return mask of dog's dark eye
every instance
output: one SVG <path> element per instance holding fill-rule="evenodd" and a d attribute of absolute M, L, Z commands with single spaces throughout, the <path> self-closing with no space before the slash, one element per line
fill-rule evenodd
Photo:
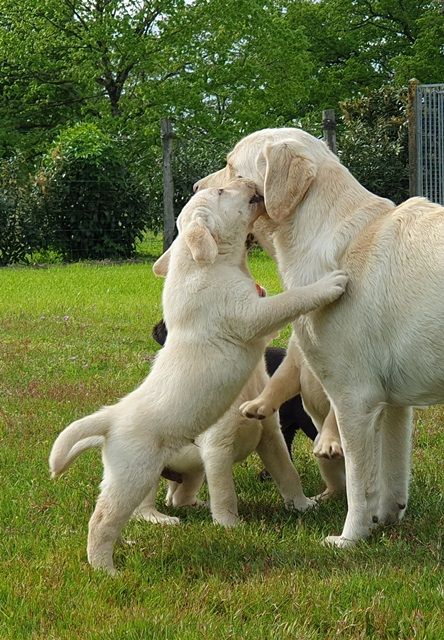
<path fill-rule="evenodd" d="M 218 189 L 218 194 L 221 195 L 222 194 L 224 190 L 222 189 Z"/>

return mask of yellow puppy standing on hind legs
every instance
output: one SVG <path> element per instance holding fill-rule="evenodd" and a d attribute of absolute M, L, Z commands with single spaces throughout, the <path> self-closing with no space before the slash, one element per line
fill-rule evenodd
<path fill-rule="evenodd" d="M 96 507 L 89 524 L 88 557 L 91 566 L 114 573 L 113 550 L 116 539 L 134 511 L 157 484 L 162 470 L 178 449 L 186 445 L 218 420 L 234 401 L 263 355 L 268 335 L 281 328 L 301 314 L 335 301 L 344 291 L 348 277 L 340 270 L 330 273 L 312 285 L 291 290 L 273 297 L 258 298 L 254 281 L 245 271 L 244 248 L 246 237 L 257 214 L 255 185 L 250 181 L 236 180 L 224 189 L 207 189 L 195 195 L 183 209 L 177 223 L 179 234 L 171 247 L 153 266 L 158 274 L 167 274 L 163 294 L 163 310 L 169 333 L 165 346 L 158 354 L 149 375 L 139 387 L 117 403 L 69 425 L 55 440 L 49 459 L 52 476 L 58 476 L 86 446 L 80 441 L 104 436 L 103 450 L 104 477 Z M 291 464 L 285 470 L 275 469 L 273 474 L 284 500 L 302 511 L 315 504 L 304 495 L 297 472 Z"/>

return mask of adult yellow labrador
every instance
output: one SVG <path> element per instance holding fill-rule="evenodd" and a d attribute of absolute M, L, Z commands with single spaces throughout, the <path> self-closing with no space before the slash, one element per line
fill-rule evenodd
<path fill-rule="evenodd" d="M 331 269 L 344 269 L 350 278 L 346 294 L 330 306 L 302 317 L 294 323 L 294 332 L 305 359 L 322 384 L 335 410 L 346 460 L 348 512 L 341 536 L 328 536 L 327 543 L 343 546 L 368 535 L 376 524 L 398 521 L 404 515 L 408 498 L 412 421 L 412 406 L 444 402 L 444 208 L 421 198 L 412 198 L 398 206 L 367 191 L 349 172 L 323 142 L 300 129 L 264 129 L 241 140 L 228 156 L 226 168 L 196 183 L 197 189 L 210 184 L 221 186 L 235 176 L 242 176 L 253 180 L 264 197 L 266 210 L 272 223 L 272 240 L 283 281 L 288 289 L 313 282 Z"/>

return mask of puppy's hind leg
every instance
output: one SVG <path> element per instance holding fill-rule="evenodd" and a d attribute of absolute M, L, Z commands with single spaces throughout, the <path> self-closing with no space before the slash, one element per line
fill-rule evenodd
<path fill-rule="evenodd" d="M 239 521 L 237 499 L 233 477 L 233 459 L 232 450 L 221 451 L 221 449 L 204 448 L 202 453 L 210 498 L 210 503 L 213 522 L 221 525 L 225 527 L 231 527 L 236 525 Z"/>
<path fill-rule="evenodd" d="M 113 551 L 114 545 L 121 531 L 130 518 L 134 510 L 153 487 L 157 487 L 164 462 L 161 452 L 148 451 L 141 447 L 135 454 L 134 449 L 119 446 L 115 441 L 114 446 L 119 447 L 112 458 L 119 461 L 111 467 L 105 457 L 105 476 L 95 510 L 89 522 L 88 547 L 88 559 L 92 567 L 102 569 L 111 574 L 115 573 L 113 561 Z"/>
<path fill-rule="evenodd" d="M 322 428 L 315 441 L 313 452 L 316 457 L 321 458 L 333 459 L 334 458 L 342 458 L 343 454 L 340 436 L 333 407 L 330 407 L 329 412 L 323 423 Z"/>
<path fill-rule="evenodd" d="M 155 506 L 155 502 L 157 493 L 157 485 L 153 486 L 137 509 L 133 513 L 133 518 L 141 519 L 155 524 L 172 525 L 180 524 L 179 518 L 166 515 L 157 510 Z"/>
<path fill-rule="evenodd" d="M 165 499 L 165 505 L 168 506 L 172 506 L 173 504 L 173 498 L 174 494 L 180 485 L 179 483 L 175 481 L 169 480 L 168 483 L 167 489 L 167 493 Z"/>
<path fill-rule="evenodd" d="M 204 473 L 201 471 L 182 473 L 182 484 L 177 484 L 174 490 L 170 492 L 170 488 L 168 491 L 166 503 L 175 507 L 190 506 L 201 506 L 204 504 L 196 497 L 204 481 Z"/>
<path fill-rule="evenodd" d="M 278 423 L 274 415 L 262 421 L 263 428 L 263 432 L 261 440 L 256 450 L 262 461 L 275 482 L 284 500 L 287 509 L 297 510 L 302 512 L 317 505 L 315 501 L 305 496 L 301 483 L 299 475 L 292 462 Z"/>
<path fill-rule="evenodd" d="M 335 458 L 331 459 L 327 458 L 318 458 L 318 464 L 321 475 L 326 484 L 326 489 L 320 495 L 316 496 L 316 500 L 322 501 L 342 495 L 345 491 L 346 486 L 345 465 L 343 458 Z"/>

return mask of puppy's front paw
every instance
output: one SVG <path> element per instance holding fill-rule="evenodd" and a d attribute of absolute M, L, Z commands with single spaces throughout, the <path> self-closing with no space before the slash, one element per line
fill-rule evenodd
<path fill-rule="evenodd" d="M 301 500 L 299 496 L 298 498 L 293 498 L 285 499 L 285 507 L 287 510 L 294 511 L 304 512 L 310 509 L 312 509 L 318 506 L 317 500 L 311 498 L 305 497 Z"/>
<path fill-rule="evenodd" d="M 334 546 L 340 548 L 344 548 L 352 546 L 356 543 L 356 541 L 344 538 L 343 536 L 327 536 L 324 540 L 324 546 Z"/>
<path fill-rule="evenodd" d="M 180 523 L 180 519 L 176 517 L 169 516 L 160 512 L 155 509 L 141 509 L 134 512 L 133 517 L 140 520 L 141 519 L 154 524 L 169 525 L 177 525 Z"/>
<path fill-rule="evenodd" d="M 321 288 L 321 304 L 327 304 L 332 302 L 341 296 L 345 291 L 348 280 L 347 274 L 343 271 L 339 270 L 334 271 L 329 273 L 322 278 L 315 284 Z"/>
<path fill-rule="evenodd" d="M 240 413 L 245 417 L 252 419 L 256 419 L 261 420 L 266 418 L 272 415 L 277 409 L 273 407 L 268 403 L 260 396 L 255 399 L 251 401 L 244 402 L 239 408 Z"/>
<path fill-rule="evenodd" d="M 317 436 L 314 445 L 313 452 L 316 457 L 321 458 L 325 458 L 330 459 L 339 458 L 343 457 L 343 452 L 341 442 L 335 438 L 327 436 L 323 437 L 322 433 Z"/>
<path fill-rule="evenodd" d="M 240 520 L 236 514 L 232 513 L 226 513 L 222 514 L 213 514 L 213 523 L 227 528 L 234 527 L 238 525 Z"/>
<path fill-rule="evenodd" d="M 327 487 L 321 494 L 316 495 L 313 499 L 318 503 L 322 503 L 341 496 L 342 495 L 342 491 L 338 491 Z"/>

